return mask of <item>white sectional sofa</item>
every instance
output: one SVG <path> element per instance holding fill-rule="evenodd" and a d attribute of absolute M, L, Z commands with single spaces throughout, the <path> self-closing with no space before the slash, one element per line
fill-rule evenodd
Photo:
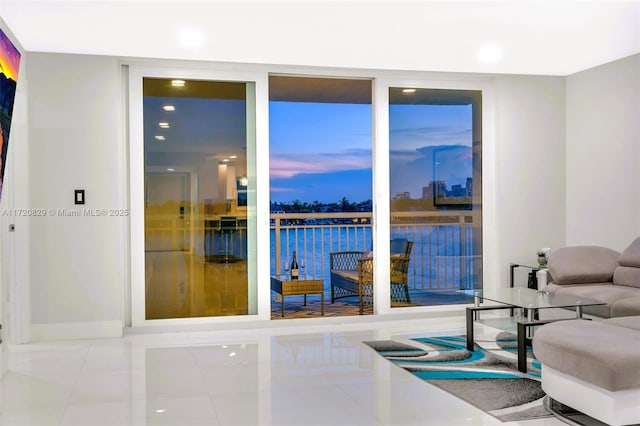
<path fill-rule="evenodd" d="M 542 365 L 542 388 L 549 397 L 607 424 L 616 426 L 640 423 L 640 238 L 636 238 L 622 253 L 604 247 L 592 246 L 575 246 L 558 249 L 549 254 L 549 283 L 545 290 L 551 293 L 563 294 L 600 300 L 606 302 L 605 306 L 585 307 L 584 312 L 605 319 L 557 321 L 543 326 L 536 331 L 533 341 L 534 354 Z"/>
<path fill-rule="evenodd" d="M 608 248 L 596 246 L 572 246 L 556 249 L 549 254 L 548 267 L 548 284 L 545 288 L 546 292 L 594 299 L 604 301 L 607 305 L 584 308 L 583 312 L 605 318 L 624 316 L 640 315 L 640 238 L 636 238 L 622 253 Z"/>

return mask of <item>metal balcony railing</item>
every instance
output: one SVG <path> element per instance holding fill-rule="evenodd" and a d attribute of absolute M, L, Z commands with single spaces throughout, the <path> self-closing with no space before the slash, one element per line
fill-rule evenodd
<path fill-rule="evenodd" d="M 481 275 L 481 256 L 477 247 L 481 247 L 479 235 L 474 235 L 473 219 L 470 211 L 394 212 L 391 216 L 391 238 L 405 238 L 414 242 L 409 271 L 409 288 L 417 290 L 447 290 L 476 288 Z M 271 214 L 271 274 L 283 273 L 283 266 L 291 261 L 292 252 L 296 250 L 299 265 L 304 265 L 303 274 L 324 278 L 327 287 L 330 279 L 329 253 L 339 251 L 365 251 L 373 248 L 371 233 L 372 213 L 295 213 Z M 474 232 L 480 234 L 479 227 Z"/>
<path fill-rule="evenodd" d="M 469 211 L 429 211 L 425 212 L 394 212 L 391 216 L 391 238 L 405 238 L 413 242 L 409 271 L 409 288 L 415 290 L 443 290 L 479 288 L 482 274 L 481 263 L 481 228 L 472 224 L 481 222 Z M 293 251 L 297 252 L 299 266 L 304 265 L 303 274 L 324 279 L 326 291 L 330 286 L 329 253 L 340 251 L 364 251 L 372 249 L 372 212 L 349 213 L 292 213 L 270 214 L 270 242 L 271 274 L 282 274 L 284 264 L 290 264 Z M 150 251 L 193 251 L 194 255 L 207 257 L 207 254 L 220 252 L 223 240 L 211 237 L 206 222 L 187 216 L 178 218 L 170 215 L 158 215 L 147 220 L 145 234 L 145 250 Z M 230 241 L 234 255 L 240 258 L 246 258 L 246 225 L 235 230 Z"/>

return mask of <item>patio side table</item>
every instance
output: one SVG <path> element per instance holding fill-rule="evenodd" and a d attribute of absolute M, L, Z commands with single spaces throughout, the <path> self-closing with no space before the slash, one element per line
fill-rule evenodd
<path fill-rule="evenodd" d="M 288 276 L 280 275 L 282 276 L 271 276 L 271 290 L 281 295 L 281 316 L 284 317 L 284 308 L 285 296 L 298 295 L 304 295 L 304 304 L 306 307 L 307 294 L 316 294 L 321 296 L 321 313 L 324 317 L 324 283 L 322 279 L 316 279 L 311 277 L 303 276 L 299 277 L 299 279 L 293 280 Z"/>

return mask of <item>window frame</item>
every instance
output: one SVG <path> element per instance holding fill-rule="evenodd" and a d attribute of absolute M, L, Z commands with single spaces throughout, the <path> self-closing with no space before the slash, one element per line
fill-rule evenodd
<path fill-rule="evenodd" d="M 396 87 L 482 91 L 482 133 L 483 253 L 490 256 L 483 264 L 483 281 L 487 287 L 500 286 L 493 280 L 500 276 L 499 263 L 493 259 L 500 259 L 496 232 L 490 231 L 497 229 L 496 200 L 496 91 L 493 81 L 487 76 L 466 74 L 454 79 L 451 74 L 432 72 L 405 72 L 378 70 L 336 69 L 302 66 L 280 66 L 191 62 L 151 61 L 140 60 L 123 62 L 130 69 L 123 79 L 124 90 L 129 96 L 125 104 L 129 143 L 128 158 L 130 218 L 129 227 L 129 256 L 130 280 L 125 287 L 125 324 L 129 327 L 142 327 L 230 323 L 245 324 L 250 321 L 267 324 L 271 321 L 269 196 L 270 190 L 269 161 L 269 75 L 286 75 L 306 77 L 349 78 L 368 79 L 372 81 L 372 134 L 373 200 L 374 282 L 387 282 L 391 259 L 381 253 L 390 253 L 389 149 L 389 87 Z M 255 124 L 256 128 L 255 163 L 256 271 L 257 315 L 149 320 L 144 319 L 144 260 L 144 234 L 144 213 L 142 209 L 144 196 L 144 171 L 142 107 L 142 77 L 177 78 L 251 82 L 255 83 Z M 460 306 L 423 306 L 391 308 L 389 287 L 378 285 L 374 295 L 373 317 L 384 317 L 390 314 L 459 311 Z M 341 323 L 345 317 L 314 319 L 303 319 L 308 322 Z"/>

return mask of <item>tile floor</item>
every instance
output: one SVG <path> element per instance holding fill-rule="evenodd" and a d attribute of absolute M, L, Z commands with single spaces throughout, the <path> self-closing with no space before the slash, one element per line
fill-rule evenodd
<path fill-rule="evenodd" d="M 333 325 L 287 326 L 250 330 L 141 334 L 131 334 L 122 338 L 52 342 L 6 347 L 2 356 L 3 373 L 0 400 L 1 409 L 0 426 L 34 425 L 43 426 L 208 425 L 273 425 L 383 426 L 390 425 L 496 425 L 549 426 L 563 424 L 552 418 L 504 424 L 470 405 L 421 381 L 377 355 L 361 341 L 456 333 L 463 333 L 464 327 L 463 317 L 448 319 L 406 320 Z"/>

